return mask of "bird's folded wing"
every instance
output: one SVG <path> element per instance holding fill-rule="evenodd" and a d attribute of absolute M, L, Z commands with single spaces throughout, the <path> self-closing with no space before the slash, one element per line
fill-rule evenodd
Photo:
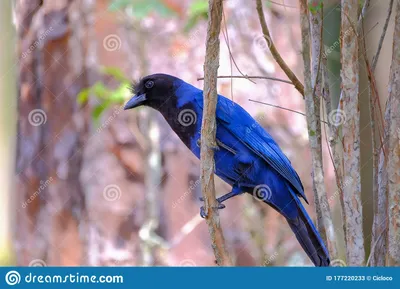
<path fill-rule="evenodd" d="M 217 110 L 216 114 L 218 125 L 223 125 L 239 140 L 255 153 L 262 158 L 294 187 L 299 195 L 308 203 L 308 202 L 304 193 L 304 189 L 299 177 L 293 168 L 289 160 L 281 150 L 278 145 L 273 139 L 241 106 L 226 98 L 218 95 Z M 203 98 L 201 93 L 196 98 L 197 103 L 203 108 Z"/>

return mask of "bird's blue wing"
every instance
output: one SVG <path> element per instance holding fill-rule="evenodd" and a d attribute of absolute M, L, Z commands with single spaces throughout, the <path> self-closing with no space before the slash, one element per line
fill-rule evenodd
<path fill-rule="evenodd" d="M 278 145 L 268 133 L 259 125 L 255 119 L 250 116 L 241 106 L 226 98 L 220 95 L 218 95 L 217 110 L 216 114 L 218 125 L 222 125 L 251 150 L 263 159 L 293 186 L 300 196 L 304 198 L 307 203 L 308 202 L 304 193 L 304 189 L 299 177 L 293 168 L 289 160 L 281 150 Z M 195 96 L 197 103 L 203 108 L 203 99 L 202 92 Z"/>

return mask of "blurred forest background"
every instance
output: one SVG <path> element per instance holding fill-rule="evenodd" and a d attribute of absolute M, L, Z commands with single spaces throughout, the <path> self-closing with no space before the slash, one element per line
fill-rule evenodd
<path fill-rule="evenodd" d="M 0 29 L 3 41 L 0 47 L 0 178 L 2 185 L 0 200 L 0 265 L 118 266 L 133 265 L 201 266 L 215 265 L 206 224 L 199 216 L 201 190 L 200 185 L 200 164 L 170 129 L 160 115 L 146 108 L 124 113 L 121 107 L 130 96 L 129 84 L 142 76 L 157 72 L 175 75 L 202 89 L 203 70 L 208 4 L 205 0 L 8 0 L 0 2 Z M 255 117 L 275 138 L 289 158 L 302 179 L 310 205 L 306 208 L 315 220 L 311 171 L 311 159 L 305 115 L 254 102 L 262 102 L 301 112 L 306 111 L 303 98 L 292 85 L 270 80 L 218 79 L 218 92 L 234 99 Z M 262 266 L 311 265 L 283 218 L 269 207 L 246 195 L 228 201 L 226 210 L 221 211 L 221 220 L 229 252 L 236 266 Z M 219 75 L 258 75 L 288 79 L 271 55 L 268 43 L 261 30 L 254 0 L 225 0 L 224 7 Z M 299 4 L 297 0 L 264 1 L 264 10 L 274 43 L 290 68 L 303 81 L 303 67 Z M 360 58 L 360 89 L 361 177 L 365 252 L 369 257 L 373 220 L 371 126 L 368 95 L 368 80 L 364 62 Z M 331 82 L 332 106 L 338 107 L 340 92 L 340 53 L 339 34 L 341 19 L 340 0 L 324 1 L 324 16 L 323 44 L 331 50 L 327 57 Z M 324 180 L 338 244 L 338 264 L 343 265 L 345 258 L 340 201 L 323 125 Z M 365 14 L 364 25 L 367 57 L 375 55 L 391 0 L 373 0 Z M 388 95 L 388 82 L 392 51 L 394 16 L 389 22 L 386 36 L 375 72 L 377 90 L 384 106 Z M 226 194 L 230 188 L 221 181 L 216 181 L 217 195 Z"/>

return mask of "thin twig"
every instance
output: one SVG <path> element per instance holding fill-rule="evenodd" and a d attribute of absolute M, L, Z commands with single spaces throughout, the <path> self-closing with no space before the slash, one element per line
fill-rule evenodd
<path fill-rule="evenodd" d="M 298 111 L 287 108 L 281 106 L 268 103 L 256 100 L 250 99 L 248 99 L 249 101 L 265 105 L 277 108 L 288 111 L 299 114 L 306 117 L 306 114 Z M 323 120 L 319 120 L 322 122 L 326 124 L 328 124 L 329 123 Z"/>
<path fill-rule="evenodd" d="M 299 7 L 283 4 L 285 3 L 278 3 L 274 1 L 268 0 L 267 0 L 268 2 L 279 6 L 283 6 L 285 8 L 292 8 L 296 9 Z"/>
<path fill-rule="evenodd" d="M 268 27 L 266 23 L 265 15 L 264 15 L 262 2 L 261 0 L 257 0 L 257 10 L 263 34 L 264 37 L 269 45 L 269 46 L 271 53 L 275 60 L 288 77 L 292 82 L 295 87 L 300 93 L 303 97 L 304 95 L 304 86 L 288 66 L 281 56 L 274 44 L 271 37 Z"/>
<path fill-rule="evenodd" d="M 370 0 L 365 0 L 364 4 L 362 9 L 358 20 L 357 31 L 359 33 L 363 24 L 363 20 L 367 11 L 368 8 L 370 4 Z"/>
<path fill-rule="evenodd" d="M 293 85 L 294 84 L 290 81 L 277 78 L 264 76 L 249 76 L 246 75 L 242 76 L 217 76 L 217 78 L 222 78 L 220 79 L 227 78 L 233 78 L 250 79 L 263 79 L 277 81 Z M 204 77 L 201 77 L 196 79 L 199 80 L 197 81 L 204 80 Z"/>
<path fill-rule="evenodd" d="M 365 266 L 368 267 L 371 261 L 371 259 L 375 253 L 375 250 L 378 243 L 384 235 L 385 233 L 386 235 L 387 228 L 384 228 L 384 229 L 380 235 L 378 237 L 373 243 L 371 248 L 369 257 L 368 258 Z M 382 256 L 383 258 L 385 257 L 383 256 Z"/>
<path fill-rule="evenodd" d="M 171 249 L 175 247 L 179 244 L 180 244 L 182 240 L 192 232 L 202 221 L 203 220 L 197 212 L 185 225 L 183 225 L 179 231 L 170 242 L 166 248 L 170 250 Z"/>
<path fill-rule="evenodd" d="M 381 36 L 379 42 L 376 54 L 375 55 L 372 60 L 372 66 L 371 68 L 374 73 L 377 63 L 383 43 L 387 30 L 390 19 L 392 12 L 393 4 L 394 0 L 390 0 L 387 16 L 385 22 Z"/>
<path fill-rule="evenodd" d="M 219 64 L 220 45 L 219 36 L 221 28 L 223 6 L 222 5 L 223 0 L 209 0 L 207 37 L 206 48 L 206 53 L 204 65 L 204 107 L 201 132 L 201 177 L 202 191 L 206 216 L 206 220 L 209 230 L 212 246 L 217 264 L 221 266 L 232 266 L 232 262 L 228 254 L 222 229 L 220 223 L 218 208 L 218 203 L 216 199 L 214 177 L 214 170 L 215 166 L 214 157 L 214 149 L 216 146 L 216 116 L 217 94 L 217 72 Z"/>
<path fill-rule="evenodd" d="M 227 26 L 225 14 L 224 10 L 223 13 L 223 20 L 224 26 L 223 24 L 224 29 L 222 30 L 225 42 L 227 46 L 230 56 L 230 74 L 233 75 L 233 69 L 232 62 L 234 61 L 230 46 L 228 31 Z M 231 79 L 231 83 L 230 87 L 231 93 L 231 98 L 233 102 L 233 79 Z M 240 70 L 239 72 L 241 73 Z"/>
<path fill-rule="evenodd" d="M 230 56 L 230 60 L 232 63 L 232 60 L 234 64 L 239 73 L 243 76 L 246 76 L 240 69 L 236 62 L 234 58 L 231 50 L 230 47 L 229 37 L 227 28 L 226 23 L 225 17 L 225 13 L 223 11 L 223 17 L 225 24 L 225 30 L 227 31 L 222 30 L 224 38 L 226 42 L 228 50 Z M 256 83 L 250 79 L 247 79 L 250 81 L 254 83 Z M 231 75 L 232 73 L 232 65 L 231 67 Z"/>
<path fill-rule="evenodd" d="M 367 267 L 372 256 L 373 264 L 375 265 L 379 263 L 384 265 L 384 256 L 379 256 L 380 254 L 375 254 L 375 247 L 382 235 L 381 226 L 377 226 L 377 221 L 380 217 L 376 215 L 379 213 L 378 204 L 379 195 L 378 192 L 378 174 L 379 160 L 377 144 L 376 139 L 375 116 L 374 97 L 377 98 L 376 91 L 374 75 L 370 66 L 368 58 L 366 54 L 366 48 L 363 24 L 362 27 L 361 31 L 363 36 L 360 40 L 363 49 L 361 52 L 363 56 L 367 70 L 369 85 L 369 103 L 370 117 L 371 129 L 372 151 L 372 181 L 373 209 L 374 219 L 372 227 L 372 234 L 371 243 L 372 247 L 371 252 L 366 265 Z"/>

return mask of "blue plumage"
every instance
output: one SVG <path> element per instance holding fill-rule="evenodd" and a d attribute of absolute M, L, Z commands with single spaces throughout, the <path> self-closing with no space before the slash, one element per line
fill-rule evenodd
<path fill-rule="evenodd" d="M 216 116 L 217 120 L 217 130 L 216 137 L 218 147 L 215 151 L 216 174 L 232 186 L 232 192 L 218 199 L 221 203 L 225 200 L 244 192 L 250 193 L 271 206 L 285 217 L 304 250 L 316 266 L 329 266 L 329 258 L 325 245 L 302 204 L 299 197 L 307 201 L 301 181 L 290 162 L 270 135 L 239 105 L 220 95 L 218 97 Z M 147 105 L 160 111 L 172 128 L 191 151 L 199 158 L 200 154 L 200 136 L 203 107 L 203 92 L 180 79 L 164 74 L 156 74 L 145 77 L 135 88 L 137 94 L 126 105 L 126 109 L 142 105 Z"/>

